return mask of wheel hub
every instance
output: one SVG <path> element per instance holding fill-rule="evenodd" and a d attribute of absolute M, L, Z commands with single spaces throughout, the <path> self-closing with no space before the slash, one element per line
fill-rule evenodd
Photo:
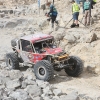
<path fill-rule="evenodd" d="M 8 64 L 9 68 L 12 68 L 12 63 L 11 59 L 8 59 Z"/>
<path fill-rule="evenodd" d="M 45 69 L 43 68 L 39 68 L 39 74 L 43 76 L 45 75 Z"/>

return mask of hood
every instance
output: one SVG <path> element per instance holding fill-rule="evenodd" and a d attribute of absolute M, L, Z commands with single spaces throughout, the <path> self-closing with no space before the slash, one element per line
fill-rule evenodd
<path fill-rule="evenodd" d="M 47 48 L 43 49 L 47 52 L 41 53 L 44 54 L 48 55 L 51 54 L 57 54 L 63 51 L 62 50 L 61 48 Z"/>

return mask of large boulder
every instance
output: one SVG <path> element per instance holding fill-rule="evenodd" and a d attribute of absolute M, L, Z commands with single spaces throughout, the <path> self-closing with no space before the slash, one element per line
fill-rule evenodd
<path fill-rule="evenodd" d="M 64 40 L 60 42 L 59 46 L 60 46 L 64 51 L 67 44 L 67 42 L 64 38 Z"/>
<path fill-rule="evenodd" d="M 0 77 L 0 89 L 4 89 L 6 86 L 5 84 L 10 80 L 8 77 Z"/>
<path fill-rule="evenodd" d="M 41 29 L 46 26 L 48 25 L 48 21 L 46 19 L 42 20 L 41 19 L 37 21 L 37 24 L 40 28 Z M 42 17 L 42 19 L 43 19 L 43 18 Z"/>
<path fill-rule="evenodd" d="M 63 38 L 65 39 L 69 42 L 67 43 L 75 43 L 76 39 L 74 35 L 73 34 L 71 35 L 72 34 L 68 34 Z"/>
<path fill-rule="evenodd" d="M 97 40 L 97 35 L 95 33 L 91 33 L 87 35 L 86 38 L 86 43 L 90 43 Z"/>
<path fill-rule="evenodd" d="M 23 77 L 23 73 L 21 71 L 17 70 L 13 70 L 9 71 L 9 75 L 10 79 L 13 79 L 11 80 L 16 79 L 21 79 Z"/>
<path fill-rule="evenodd" d="M 36 80 L 36 84 L 37 83 L 39 87 L 43 88 L 47 88 L 45 87 L 49 86 L 49 82 L 45 82 L 42 80 Z"/>
<path fill-rule="evenodd" d="M 18 24 L 17 25 L 16 21 L 10 21 L 6 23 L 4 27 L 7 28 L 13 28 L 17 26 Z"/>
<path fill-rule="evenodd" d="M 1 70 L 0 72 L 0 76 L 3 78 L 8 78 L 9 76 L 9 72 L 6 70 Z"/>
<path fill-rule="evenodd" d="M 41 95 L 42 92 L 40 88 L 36 85 L 29 85 L 24 89 L 28 94 L 29 92 L 29 96 L 30 94 L 33 98 Z"/>
<path fill-rule="evenodd" d="M 77 93 L 76 92 L 72 92 L 72 93 L 65 95 L 61 95 L 60 98 L 62 100 L 80 100 Z"/>
<path fill-rule="evenodd" d="M 7 97 L 8 93 L 5 89 L 0 89 L 0 97 Z"/>
<path fill-rule="evenodd" d="M 6 28 L 14 28 L 19 25 L 26 25 L 28 23 L 28 19 L 20 18 L 21 19 L 18 18 L 16 19 L 12 19 L 8 21 L 7 20 L 4 26 Z"/>
<path fill-rule="evenodd" d="M 0 100 L 16 100 L 14 98 L 5 96 L 3 97 L 1 97 Z"/>
<path fill-rule="evenodd" d="M 62 29 L 56 32 L 53 32 L 49 35 L 53 35 L 56 41 L 64 40 L 63 39 L 63 38 L 65 34 L 64 32 L 63 34 L 64 29 Z"/>
<path fill-rule="evenodd" d="M 5 16 L 5 14 L 4 13 L 0 13 L 0 18 L 6 17 Z"/>
<path fill-rule="evenodd" d="M 28 85 L 36 85 L 36 82 L 33 80 L 29 79 L 25 79 L 25 81 L 24 82 Z"/>
<path fill-rule="evenodd" d="M 55 96 L 61 96 L 62 95 L 62 91 L 59 89 L 54 89 L 53 92 Z"/>
<path fill-rule="evenodd" d="M 7 83 L 6 81 L 6 86 L 9 90 L 9 87 L 11 89 L 15 89 L 21 86 L 21 82 L 17 79 L 13 80 L 9 80 Z"/>
<path fill-rule="evenodd" d="M 3 23 L 0 23 L 0 28 L 3 28 L 4 27 Z"/>
<path fill-rule="evenodd" d="M 31 100 L 43 100 L 43 98 L 41 97 L 35 97 Z"/>
<path fill-rule="evenodd" d="M 66 39 L 68 43 L 90 43 L 96 40 L 97 40 L 97 35 L 95 33 L 91 32 L 89 32 L 88 28 L 87 31 L 83 29 L 84 30 L 79 29 L 78 32 L 76 29 L 70 30 L 70 28 L 67 32 L 66 30 L 66 33 L 64 37 L 64 39 Z"/>
<path fill-rule="evenodd" d="M 43 93 L 42 96 L 43 98 L 47 97 L 51 98 L 49 96 L 53 97 L 52 96 L 53 94 L 52 89 L 53 89 L 52 85 L 51 85 L 47 86 L 47 87 L 43 89 Z"/>
<path fill-rule="evenodd" d="M 10 96 L 11 97 L 17 100 L 33 100 L 28 94 L 27 92 L 21 89 L 17 90 L 11 93 Z"/>
<path fill-rule="evenodd" d="M 5 57 L 4 54 L 0 54 L 0 61 L 5 61 Z M 1 65 L 1 67 L 2 67 L 2 66 Z"/>

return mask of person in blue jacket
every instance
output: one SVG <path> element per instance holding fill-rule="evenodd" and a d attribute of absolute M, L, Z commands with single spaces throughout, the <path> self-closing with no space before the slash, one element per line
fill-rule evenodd
<path fill-rule="evenodd" d="M 52 4 L 50 3 L 52 2 L 48 2 L 47 5 L 48 6 L 50 7 L 50 10 L 47 15 L 48 16 L 51 18 L 47 20 L 51 21 L 49 20 L 51 20 L 52 26 L 53 29 L 54 27 L 54 22 L 58 24 L 58 22 L 56 20 L 58 13 L 54 5 Z"/>

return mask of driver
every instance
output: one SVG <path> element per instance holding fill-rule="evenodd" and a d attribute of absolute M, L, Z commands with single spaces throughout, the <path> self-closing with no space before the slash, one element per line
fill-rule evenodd
<path fill-rule="evenodd" d="M 32 51 L 31 45 L 27 45 L 25 48 L 25 51 L 29 52 L 33 52 Z"/>

